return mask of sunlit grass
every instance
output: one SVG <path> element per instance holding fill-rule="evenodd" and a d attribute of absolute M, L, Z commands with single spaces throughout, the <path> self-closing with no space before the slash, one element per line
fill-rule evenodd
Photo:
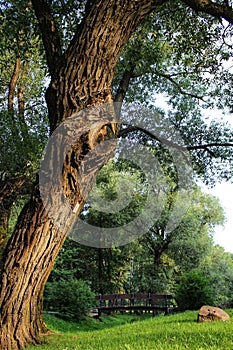
<path fill-rule="evenodd" d="M 53 349 L 62 350 L 152 350 L 180 349 L 217 350 L 233 350 L 233 320 L 225 322 L 199 323 L 196 322 L 197 312 L 186 312 L 173 315 L 156 317 L 147 319 L 129 315 L 103 317 L 103 322 L 99 322 L 95 320 L 88 319 L 78 324 L 65 322 L 54 317 L 48 316 L 46 318 L 48 326 L 56 332 L 56 333 L 46 337 L 48 344 L 39 346 L 40 350 L 49 350 Z M 233 318 L 233 314 L 228 309 L 228 312 Z M 27 347 L 31 350 L 34 347 Z"/>

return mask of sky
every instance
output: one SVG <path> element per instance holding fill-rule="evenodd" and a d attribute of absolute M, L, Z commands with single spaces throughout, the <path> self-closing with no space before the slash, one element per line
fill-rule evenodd
<path fill-rule="evenodd" d="M 233 253 L 233 183 L 227 182 L 223 182 L 221 183 L 217 183 L 214 188 L 208 190 L 206 191 L 219 198 L 221 204 L 225 212 L 226 221 L 224 227 L 220 226 L 216 226 L 215 230 L 214 239 L 215 243 L 220 245 L 228 252 Z M 227 122 L 233 127 L 233 118 L 232 114 L 223 116 L 219 111 L 219 118 Z M 216 111 L 215 115 L 218 113 Z"/>
<path fill-rule="evenodd" d="M 220 245 L 228 252 L 233 253 L 233 184 L 228 182 L 217 183 L 214 188 L 210 189 L 205 188 L 205 191 L 219 198 L 221 204 L 225 212 L 226 221 L 224 227 L 220 226 L 215 226 L 214 242 Z"/>

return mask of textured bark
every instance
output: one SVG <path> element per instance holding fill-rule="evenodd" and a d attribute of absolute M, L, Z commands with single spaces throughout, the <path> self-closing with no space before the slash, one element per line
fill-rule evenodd
<path fill-rule="evenodd" d="M 50 121 L 53 130 L 62 121 L 76 112 L 97 103 L 108 102 L 112 101 L 111 87 L 117 61 L 122 49 L 127 42 L 131 34 L 146 15 L 159 5 L 166 1 L 133 1 L 115 0 L 107 1 L 98 0 L 88 2 L 86 15 L 67 51 L 60 59 L 60 62 L 64 62 L 57 71 L 46 94 Z"/>
<path fill-rule="evenodd" d="M 48 180 L 48 199 L 42 203 L 39 192 L 38 184 L 36 184 L 30 202 L 26 205 L 21 214 L 14 233 L 5 250 L 1 278 L 1 291 L 0 295 L 1 315 L 1 327 L 0 348 L 5 350 L 22 348 L 29 343 L 36 344 L 40 342 L 40 336 L 46 329 L 41 316 L 43 290 L 57 255 L 76 218 L 80 212 L 99 170 L 113 154 L 114 144 L 102 147 L 104 140 L 115 137 L 117 132 L 116 121 L 105 119 L 97 108 L 94 113 L 90 108 L 90 113 L 81 113 L 79 117 L 75 119 L 71 133 L 75 130 L 76 138 L 66 156 L 63 168 L 62 186 L 68 205 L 60 207 L 57 203 L 56 195 L 61 189 L 56 162 L 60 159 L 63 141 L 63 135 L 58 135 L 52 149 L 53 156 L 49 166 L 54 179 L 52 189 Z M 32 1 L 42 32 L 47 58 L 52 80 L 46 95 L 52 131 L 64 120 L 85 108 L 104 102 L 112 102 L 111 86 L 115 68 L 120 52 L 130 36 L 142 19 L 160 4 L 166 1 L 136 0 L 105 0 L 87 1 L 86 15 L 68 49 L 65 53 L 61 54 L 59 38 L 55 23 L 51 15 L 46 1 L 38 0 Z M 53 221 L 47 214 L 51 207 L 56 208 L 55 212 L 60 221 L 66 224 L 60 231 L 56 224 L 56 217 Z M 84 157 L 87 153 L 93 167 L 87 168 Z M 74 214 L 70 216 L 70 207 Z"/>
<path fill-rule="evenodd" d="M 53 262 L 52 256 L 54 251 L 59 250 L 59 244 L 64 238 L 59 236 L 55 230 L 49 232 L 50 227 L 46 213 L 36 193 L 34 197 L 24 209 L 18 223 L 18 227 L 5 253 L 7 254 L 4 260 L 4 269 L 2 275 L 2 291 L 0 301 L 2 306 L 1 315 L 1 338 L 0 343 L 2 349 L 16 349 L 26 346 L 28 342 L 35 344 L 39 343 L 38 335 L 42 333 L 46 329 L 41 318 L 41 303 L 43 290 L 42 287 L 47 277 L 45 273 L 41 273 L 50 267 Z M 44 255 L 48 244 L 50 244 L 50 255 L 45 257 Z"/>

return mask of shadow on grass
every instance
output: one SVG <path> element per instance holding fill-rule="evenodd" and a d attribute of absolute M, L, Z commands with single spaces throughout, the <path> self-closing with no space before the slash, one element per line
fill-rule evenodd
<path fill-rule="evenodd" d="M 49 329 L 56 332 L 70 333 L 77 332 L 82 332 L 97 331 L 111 328 L 127 324 L 131 324 L 137 322 L 141 322 L 149 319 L 153 316 L 144 314 L 145 315 L 110 315 L 102 316 L 98 319 L 87 317 L 77 322 L 66 321 L 60 317 L 53 315 L 48 314 L 44 314 L 43 316 L 46 324 Z"/>

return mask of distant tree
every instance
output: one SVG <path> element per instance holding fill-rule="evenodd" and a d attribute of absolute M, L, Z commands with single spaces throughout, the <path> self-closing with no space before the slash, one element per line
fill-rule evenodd
<path fill-rule="evenodd" d="M 213 237 L 214 227 L 217 225 L 223 225 L 225 219 L 223 210 L 217 198 L 209 194 L 203 193 L 198 188 L 193 192 L 192 199 L 192 203 L 188 209 L 186 214 L 180 226 L 173 232 L 173 240 L 169 247 L 169 254 L 175 261 L 177 266 L 184 272 L 194 269 L 197 269 L 211 250 L 213 245 Z"/>
<path fill-rule="evenodd" d="M 169 291 L 173 291 L 178 277 L 184 273 L 193 269 L 199 269 L 212 249 L 213 245 L 212 232 L 213 227 L 217 224 L 222 224 L 224 219 L 223 210 L 215 197 L 202 193 L 198 187 L 190 195 L 191 202 L 179 225 L 169 232 L 166 229 L 166 221 L 169 217 L 169 212 L 165 211 L 158 222 L 143 236 L 139 240 L 141 248 L 140 254 L 137 252 L 134 256 L 134 271 L 135 279 L 133 283 L 135 289 L 139 284 L 145 290 L 159 290 L 161 292 L 165 290 Z"/>
<path fill-rule="evenodd" d="M 45 86 L 45 77 L 47 70 L 45 66 L 45 58 L 42 52 L 42 43 L 38 36 L 38 32 L 34 26 L 35 22 L 31 8 L 26 1 L 20 2 L 13 2 L 12 4 L 1 1 L 1 22 L 0 29 L 1 33 L 0 64 L 1 77 L 0 100 L 0 114 L 1 118 L 0 129 L 0 142 L 1 148 L 0 161 L 1 165 L 0 174 L 0 251 L 3 250 L 8 238 L 8 225 L 12 207 L 17 201 L 19 195 L 28 194 L 31 192 L 32 184 L 35 180 L 35 175 L 38 170 L 38 164 L 48 135 L 48 128 L 47 111 L 44 98 Z"/>
<path fill-rule="evenodd" d="M 232 285 L 233 277 L 233 259 L 232 254 L 225 252 L 223 248 L 217 245 L 214 245 L 202 260 L 199 266 L 199 271 L 209 278 L 211 286 L 213 291 L 215 304 L 224 307 L 232 307 L 233 303 L 232 293 L 233 289 L 233 283 Z"/>

